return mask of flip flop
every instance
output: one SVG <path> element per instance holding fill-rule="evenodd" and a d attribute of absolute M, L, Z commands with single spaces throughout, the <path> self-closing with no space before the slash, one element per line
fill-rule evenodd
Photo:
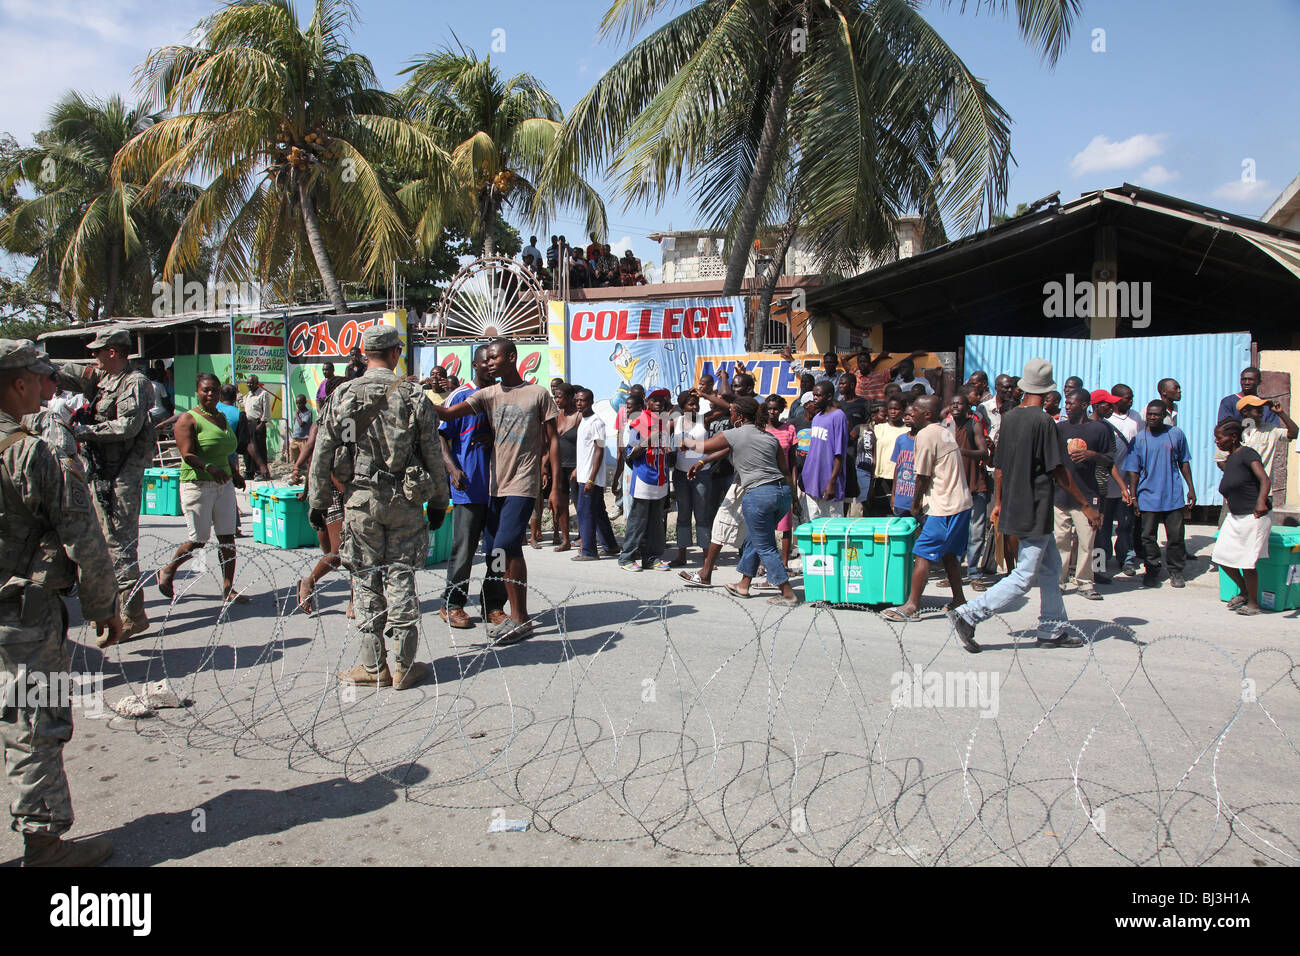
<path fill-rule="evenodd" d="M 1253 616 L 1261 614 L 1261 609 L 1244 605 L 1236 609 L 1235 613 L 1244 616 Z"/>
<path fill-rule="evenodd" d="M 740 592 L 737 586 L 731 583 L 728 583 L 724 585 L 727 591 L 738 598 L 746 599 L 756 596 L 751 592 Z"/>
<path fill-rule="evenodd" d="M 797 598 L 788 598 L 779 595 L 768 598 L 768 603 L 771 605 L 793 608 L 798 606 L 800 602 Z"/>
<path fill-rule="evenodd" d="M 886 619 L 894 622 L 903 623 L 915 622 L 920 620 L 920 613 L 916 612 L 910 615 L 905 614 L 896 607 L 887 609 L 880 614 Z"/>
<path fill-rule="evenodd" d="M 309 616 L 313 616 L 315 612 L 313 603 L 314 589 L 311 585 L 307 585 L 305 597 L 304 594 L 304 585 L 307 584 L 307 579 L 300 579 L 298 586 L 299 605 L 299 609 Z"/>
<path fill-rule="evenodd" d="M 1231 598 L 1227 603 L 1227 609 L 1233 611 L 1245 606 L 1248 602 L 1246 596 L 1239 594 Z"/>
<path fill-rule="evenodd" d="M 683 572 L 679 572 L 679 577 L 687 582 L 687 587 L 701 589 L 712 589 L 718 586 L 703 581 L 698 571 Z"/>

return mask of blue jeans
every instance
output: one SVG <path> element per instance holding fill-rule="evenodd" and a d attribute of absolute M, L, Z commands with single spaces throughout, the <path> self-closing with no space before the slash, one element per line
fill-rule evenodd
<path fill-rule="evenodd" d="M 577 507 L 579 533 L 582 540 L 582 554 L 589 556 L 597 556 L 597 537 L 599 534 L 600 544 L 608 553 L 619 549 L 606 508 L 604 486 L 595 485 L 591 494 L 586 494 L 584 484 L 578 484 Z"/>
<path fill-rule="evenodd" d="M 775 482 L 748 489 L 741 497 L 741 510 L 746 522 L 747 534 L 737 569 L 743 577 L 753 578 L 757 571 L 760 559 L 767 572 L 768 583 L 777 587 L 787 582 L 788 574 L 776 544 L 776 526 L 791 508 L 792 498 L 790 485 Z"/>
<path fill-rule="evenodd" d="M 985 559 L 985 537 L 988 520 L 989 493 L 982 493 L 972 493 L 973 505 L 970 520 L 970 533 L 967 551 L 967 562 L 968 574 L 973 581 L 987 576 L 981 567 Z"/>
<path fill-rule="evenodd" d="M 1030 537 L 1020 537 L 1018 554 L 1015 569 L 990 589 L 959 608 L 957 612 L 969 623 L 976 624 L 1007 608 L 1019 598 L 1025 596 L 1036 583 L 1040 591 L 1039 631 L 1054 631 L 1059 625 L 1068 621 L 1068 615 L 1060 591 L 1061 558 L 1052 533 Z"/>
<path fill-rule="evenodd" d="M 864 504 L 868 501 L 870 495 L 873 473 L 871 469 L 865 468 L 860 465 L 855 465 L 859 486 L 859 494 L 856 500 Z"/>
<path fill-rule="evenodd" d="M 674 476 L 677 506 L 676 526 L 678 548 L 685 548 L 691 545 L 692 517 L 695 525 L 695 541 L 702 550 L 707 550 L 711 542 L 711 527 L 715 509 L 711 511 L 713 483 L 710 471 L 699 472 L 695 479 L 688 479 L 686 471 L 676 470 Z"/>

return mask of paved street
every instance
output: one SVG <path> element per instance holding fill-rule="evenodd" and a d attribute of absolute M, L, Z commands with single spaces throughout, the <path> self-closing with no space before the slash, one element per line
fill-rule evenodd
<path fill-rule="evenodd" d="M 171 610 L 151 583 L 146 593 L 152 632 L 102 657 L 74 611 L 74 672 L 102 672 L 109 703 L 163 677 L 190 704 L 139 720 L 81 713 L 66 755 L 78 819 L 72 835 L 103 832 L 116 842 L 116 864 L 768 864 L 965 865 L 1074 864 L 1295 864 L 1300 858 L 1300 696 L 1295 679 L 1298 612 L 1242 618 L 1223 609 L 1208 561 L 1210 528 L 1194 527 L 1188 544 L 1200 554 L 1185 590 L 1141 591 L 1135 579 L 1119 578 L 1099 604 L 1067 595 L 1067 607 L 1092 648 L 1044 650 L 1020 634 L 1036 622 L 1037 601 L 980 626 L 981 655 L 964 654 L 939 610 L 948 593 L 930 586 L 926 620 L 899 627 L 866 610 L 782 609 L 713 591 L 680 590 L 676 574 L 620 572 L 612 560 L 575 565 L 568 554 L 528 550 L 533 611 L 543 624 L 534 640 L 495 652 L 483 645 L 484 631 L 450 631 L 437 616 L 442 568 L 420 572 L 424 658 L 434 663 L 435 677 L 416 690 L 340 693 L 333 674 L 356 660 L 343 575 L 328 578 L 314 618 L 293 610 L 293 584 L 316 557 L 242 542 L 237 582 L 255 601 L 221 616 L 215 552 L 204 571 L 182 571 Z M 142 566 L 150 568 L 183 537 L 182 518 L 143 518 Z M 714 580 L 736 580 L 732 554 Z M 14 862 L 21 849 L 11 834 L 3 858 Z M 525 820 L 526 832 L 491 830 Z"/>

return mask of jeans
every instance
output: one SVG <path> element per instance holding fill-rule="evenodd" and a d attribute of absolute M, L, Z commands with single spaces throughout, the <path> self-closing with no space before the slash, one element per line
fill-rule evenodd
<path fill-rule="evenodd" d="M 1132 507 L 1125 504 L 1121 498 L 1108 498 L 1105 502 L 1102 529 L 1098 536 L 1098 545 L 1109 558 L 1114 557 L 1121 566 L 1137 559 L 1136 548 L 1138 544 L 1134 531 L 1136 522 Z"/>
<path fill-rule="evenodd" d="M 869 500 L 873 475 L 871 468 L 865 468 L 859 463 L 855 468 L 858 480 L 859 492 L 856 501 L 865 504 Z"/>
<path fill-rule="evenodd" d="M 714 511 L 709 509 L 712 501 L 713 482 L 709 471 L 700 472 L 694 479 L 688 479 L 686 471 L 676 470 L 674 474 L 677 506 L 677 543 L 679 548 L 689 547 L 691 543 L 692 517 L 695 525 L 695 542 L 702 549 L 707 550 L 711 542 L 711 528 Z"/>
<path fill-rule="evenodd" d="M 1166 564 L 1169 572 L 1181 574 L 1185 568 L 1186 554 L 1184 535 L 1185 509 L 1180 508 L 1166 512 L 1143 511 L 1140 516 L 1141 526 L 1141 547 L 1146 570 L 1152 573 L 1161 568 L 1161 555 L 1157 537 L 1159 525 L 1164 523 L 1166 535 Z"/>
<path fill-rule="evenodd" d="M 483 608 L 485 613 L 504 609 L 506 568 L 502 555 L 506 558 L 523 556 L 523 544 L 535 504 L 535 498 L 520 496 L 500 496 L 492 498 L 485 515 L 483 538 L 483 551 L 487 567 L 484 585 L 484 598 L 500 596 L 501 604 Z"/>
<path fill-rule="evenodd" d="M 1059 625 L 1069 620 L 1060 590 L 1059 578 L 1062 562 L 1053 534 L 1019 537 L 1019 550 L 1015 568 L 1008 575 L 987 591 L 956 610 L 968 623 L 977 624 L 1009 606 L 1019 598 L 1027 594 L 1036 582 L 1040 592 L 1039 631 L 1054 631 Z"/>
<path fill-rule="evenodd" d="M 599 545 L 608 552 L 620 550 L 607 512 L 605 498 L 605 488 L 600 485 L 594 486 L 590 494 L 585 493 L 584 485 L 579 484 L 577 492 L 577 509 L 579 533 L 582 541 L 581 554 L 593 557 L 598 556 L 597 547 L 597 538 L 599 534 Z"/>
<path fill-rule="evenodd" d="M 469 582 L 474 558 L 485 529 L 490 504 L 454 504 L 453 522 L 453 546 L 447 569 L 447 583 L 444 593 L 444 604 L 447 609 L 463 608 L 468 601 Z M 504 608 L 506 601 L 503 581 L 491 579 L 485 576 L 480 597 L 480 604 L 484 610 Z"/>
<path fill-rule="evenodd" d="M 767 572 L 768 583 L 778 587 L 788 581 L 788 573 L 776 544 L 776 525 L 790 509 L 792 500 L 791 488 L 786 484 L 776 482 L 748 489 L 741 499 L 741 508 L 746 521 L 747 533 L 738 566 L 739 573 L 745 578 L 753 578 L 758 569 L 760 558 Z"/>
<path fill-rule="evenodd" d="M 972 493 L 973 506 L 971 512 L 969 537 L 967 551 L 967 568 L 971 581 L 987 577 L 982 568 L 986 555 L 985 538 L 988 522 L 988 514 L 990 497 L 987 492 Z"/>
<path fill-rule="evenodd" d="M 639 550 L 643 566 L 652 565 L 662 557 L 666 547 L 666 523 L 667 497 L 656 499 L 633 499 L 627 518 L 622 552 L 619 559 L 620 565 L 634 562 Z"/>

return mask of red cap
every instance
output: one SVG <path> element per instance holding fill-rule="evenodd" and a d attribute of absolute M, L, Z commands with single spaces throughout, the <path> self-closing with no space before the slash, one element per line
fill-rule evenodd
<path fill-rule="evenodd" d="M 1099 389 L 1090 393 L 1090 404 L 1095 405 L 1101 402 L 1112 404 L 1117 404 L 1120 400 L 1119 398 L 1105 390 Z"/>

